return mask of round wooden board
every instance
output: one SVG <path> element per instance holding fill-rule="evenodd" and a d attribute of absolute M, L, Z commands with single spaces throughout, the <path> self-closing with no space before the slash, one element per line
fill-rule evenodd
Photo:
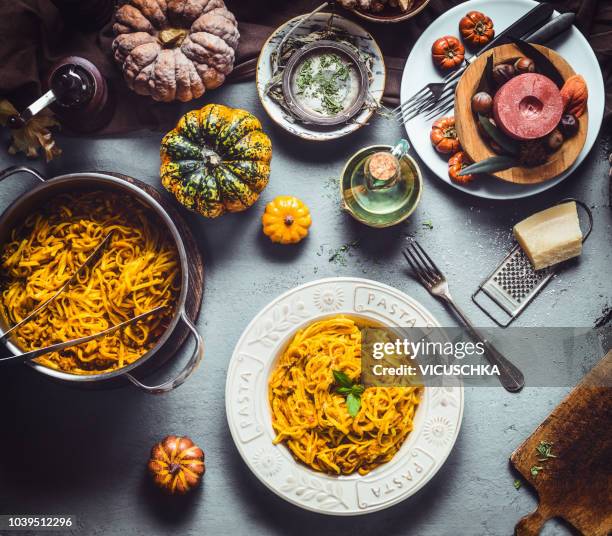
<path fill-rule="evenodd" d="M 137 179 L 116 172 L 98 171 L 102 173 L 111 175 L 136 185 L 142 189 L 159 203 L 169 215 L 177 227 L 187 254 L 189 288 L 186 299 L 185 310 L 189 318 L 195 323 L 200 313 L 204 287 L 204 263 L 196 241 L 188 225 L 179 213 L 176 207 L 154 187 Z M 157 369 L 175 355 L 188 336 L 190 332 L 183 322 L 179 322 L 173 333 L 160 350 L 146 363 L 134 370 L 133 375 L 140 379 Z"/>
<path fill-rule="evenodd" d="M 524 55 L 514 44 L 508 44 L 496 47 L 484 53 L 470 65 L 462 76 L 458 84 L 455 95 L 455 117 L 457 132 L 462 148 L 475 163 L 497 155 L 483 140 L 477 127 L 476 122 L 471 110 L 471 98 L 476 92 L 488 58 L 493 53 L 494 65 Z M 565 141 L 559 150 L 551 154 L 547 162 L 535 167 L 516 167 L 491 174 L 496 177 L 509 182 L 520 184 L 535 184 L 549 180 L 564 172 L 575 162 L 585 143 L 588 129 L 588 110 L 579 119 L 579 131 L 575 136 Z M 560 73 L 564 80 L 575 74 L 571 66 L 555 51 L 541 45 L 534 45 L 552 62 Z"/>

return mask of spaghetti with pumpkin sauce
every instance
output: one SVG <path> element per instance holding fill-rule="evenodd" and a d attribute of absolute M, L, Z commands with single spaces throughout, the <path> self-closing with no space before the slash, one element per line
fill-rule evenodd
<path fill-rule="evenodd" d="M 338 316 L 315 322 L 297 333 L 282 354 L 269 380 L 269 399 L 272 415 L 272 424 L 276 433 L 275 444 L 283 442 L 297 459 L 317 471 L 337 475 L 357 472 L 363 475 L 392 459 L 412 430 L 414 416 L 422 395 L 422 386 L 406 387 L 369 387 L 361 394 L 361 405 L 355 417 L 349 413 L 345 398 L 336 391 L 333 371 L 341 371 L 353 382 L 358 383 L 361 373 L 361 332 L 355 321 L 348 317 Z"/>
<path fill-rule="evenodd" d="M 39 314 L 16 331 L 15 341 L 26 351 L 97 333 L 156 307 L 165 306 L 164 311 L 95 340 L 38 357 L 36 361 L 42 365 L 73 374 L 94 374 L 116 370 L 136 361 L 154 345 L 165 330 L 173 313 L 180 286 L 180 266 L 175 245 L 152 211 L 130 196 L 106 191 L 89 191 L 76 194 L 62 194 L 49 201 L 45 208 L 28 216 L 22 226 L 12 230 L 10 241 L 1 248 L 0 257 L 2 272 L 1 303 L 4 320 L 9 326 L 17 323 L 52 296 L 70 278 L 111 231 L 111 241 L 95 265 L 86 268 L 83 274 Z"/>

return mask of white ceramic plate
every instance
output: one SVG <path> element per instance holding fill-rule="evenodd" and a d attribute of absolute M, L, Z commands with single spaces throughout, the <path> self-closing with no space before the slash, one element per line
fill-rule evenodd
<path fill-rule="evenodd" d="M 274 434 L 268 400 L 268 380 L 277 358 L 297 330 L 322 317 L 343 313 L 368 319 L 392 326 L 440 326 L 433 316 L 418 302 L 392 287 L 366 279 L 342 277 L 318 280 L 292 289 L 271 302 L 248 325 L 237 344 L 230 362 L 226 385 L 226 412 L 232 437 L 244 461 L 261 482 L 282 498 L 304 509 L 331 515 L 359 515 L 384 509 L 411 496 L 427 483 L 441 467 L 452 449 L 460 428 L 464 404 L 463 389 L 459 387 L 425 387 L 422 401 L 417 410 L 413 430 L 393 459 L 365 476 L 355 475 L 336 477 L 317 472 L 296 461 L 284 445 L 273 445 Z"/>
<path fill-rule="evenodd" d="M 265 93 L 265 88 L 272 75 L 272 70 L 270 56 L 286 34 L 303 16 L 292 19 L 275 30 L 265 43 L 259 56 L 256 71 L 256 82 L 258 94 L 263 106 L 273 121 L 292 134 L 313 141 L 324 141 L 338 138 L 355 131 L 367 123 L 374 111 L 365 108 L 360 114 L 356 115 L 350 123 L 326 128 L 303 124 L 290 118 L 277 103 Z M 384 91 L 386 75 L 382 52 L 371 35 L 359 25 L 337 14 L 334 17 L 334 25 L 352 35 L 358 40 L 356 44 L 361 51 L 370 55 L 373 59 L 372 71 L 373 77 L 369 90 L 375 101 L 380 102 Z M 317 13 L 312 18 L 297 29 L 292 35 L 307 35 L 312 32 L 325 27 L 330 15 L 326 13 Z"/>
<path fill-rule="evenodd" d="M 415 150 L 431 171 L 445 182 L 458 189 L 482 198 L 495 199 L 513 199 L 531 196 L 551 188 L 566 178 L 579 166 L 594 145 L 602 123 L 605 97 L 603 78 L 595 56 L 589 44 L 577 28 L 572 27 L 569 31 L 548 44 L 569 62 L 577 73 L 582 74 L 588 84 L 589 92 L 588 108 L 589 112 L 589 125 L 585 145 L 574 164 L 564 173 L 548 181 L 533 185 L 518 185 L 490 177 L 475 180 L 470 185 L 464 186 L 452 182 L 448 176 L 447 159 L 437 153 L 430 143 L 429 136 L 432 120 L 425 120 L 423 116 L 419 116 L 406 123 L 406 131 Z M 421 36 L 413 48 L 407 60 L 402 79 L 401 90 L 401 101 L 405 102 L 426 83 L 442 80 L 440 75 L 433 65 L 430 53 L 432 43 L 438 37 L 446 35 L 458 35 L 459 20 L 470 10 L 479 10 L 493 18 L 496 32 L 499 33 L 535 6 L 536 2 L 532 0 L 472 0 L 454 7 L 435 20 Z"/>

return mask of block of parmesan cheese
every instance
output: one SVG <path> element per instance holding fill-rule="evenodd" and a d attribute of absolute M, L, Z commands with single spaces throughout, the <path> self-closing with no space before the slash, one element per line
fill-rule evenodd
<path fill-rule="evenodd" d="M 580 255 L 582 250 L 582 233 L 579 223 L 576 205 L 573 201 L 558 205 L 532 215 L 514 226 L 513 232 L 516 239 L 531 261 L 536 271 Z"/>

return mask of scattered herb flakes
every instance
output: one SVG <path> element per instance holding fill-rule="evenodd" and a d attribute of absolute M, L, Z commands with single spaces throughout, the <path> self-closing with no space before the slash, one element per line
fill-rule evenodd
<path fill-rule="evenodd" d="M 532 476 L 536 477 L 539 473 L 539 472 L 543 470 L 543 467 L 541 466 L 535 466 L 535 465 L 531 467 L 530 471 Z"/>
<path fill-rule="evenodd" d="M 323 187 L 326 191 L 325 195 L 329 200 L 336 201 L 338 198 L 338 192 L 340 179 L 334 176 L 332 177 L 328 177 L 323 184 Z"/>
<path fill-rule="evenodd" d="M 520 488 L 522 484 L 520 480 L 516 479 L 515 479 L 513 484 L 516 490 L 520 489 Z"/>
<path fill-rule="evenodd" d="M 296 79 L 297 93 L 305 97 L 317 99 L 320 103 L 321 109 L 316 111 L 324 112 L 332 116 L 337 114 L 344 109 L 343 101 L 347 95 L 345 87 L 350 75 L 349 68 L 337 54 L 324 54 L 317 58 L 308 58 L 301 65 Z"/>
<path fill-rule="evenodd" d="M 328 260 L 328 262 L 343 266 L 347 266 L 347 255 L 351 249 L 358 247 L 359 243 L 358 239 L 352 242 L 344 244 L 335 250 L 330 251 L 331 254 Z"/>
<path fill-rule="evenodd" d="M 552 458 L 556 458 L 556 455 L 552 454 L 553 443 L 545 440 L 541 440 L 535 449 L 539 456 L 537 459 L 538 462 L 543 463 L 548 462 Z M 536 477 L 544 468 L 544 466 L 533 465 L 530 470 L 532 476 Z"/>
<path fill-rule="evenodd" d="M 544 462 L 551 458 L 557 458 L 552 452 L 553 442 L 541 441 L 536 448 L 536 450 L 540 456 L 537 461 Z"/>
<path fill-rule="evenodd" d="M 434 227 L 432 222 L 431 220 L 427 220 L 427 221 L 422 222 L 422 227 L 425 229 L 433 230 Z"/>

